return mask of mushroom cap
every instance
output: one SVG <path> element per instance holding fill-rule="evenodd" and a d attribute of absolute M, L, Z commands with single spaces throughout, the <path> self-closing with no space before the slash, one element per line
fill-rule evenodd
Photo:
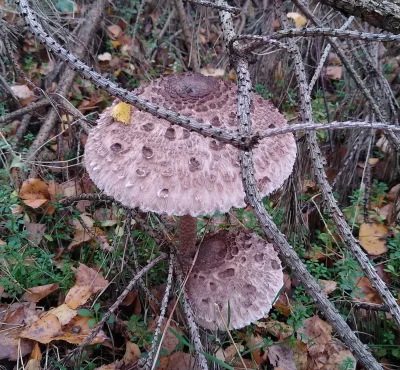
<path fill-rule="evenodd" d="M 252 231 L 241 229 L 228 231 L 222 230 L 205 237 L 200 247 L 197 259 L 186 285 L 187 291 L 199 324 L 207 329 L 215 329 L 216 326 L 225 331 L 221 315 L 228 324 L 228 301 L 230 308 L 230 328 L 239 329 L 263 317 L 269 312 L 276 297 L 283 284 L 283 273 L 280 260 L 272 244 L 268 243 Z"/>
<path fill-rule="evenodd" d="M 144 211 L 152 211 L 176 216 L 189 215 L 213 214 L 217 211 L 226 212 L 232 207 L 245 207 L 245 195 L 240 174 L 240 165 L 238 159 L 238 149 L 232 146 L 187 130 L 131 106 L 130 125 L 125 125 L 112 117 L 112 109 L 119 103 L 118 99 L 102 113 L 95 128 L 91 130 L 85 147 L 85 161 L 87 170 L 91 178 L 99 188 L 125 205 L 131 207 L 138 207 Z M 160 78 L 136 90 L 137 94 L 153 103 L 175 111 L 200 121 L 209 122 L 214 126 L 233 131 L 237 129 L 236 108 L 237 86 L 231 82 L 212 77 L 207 77 L 197 73 L 182 73 Z M 255 175 L 260 192 L 264 196 L 281 186 L 292 170 L 296 154 L 296 143 L 291 133 L 263 139 L 254 150 Z M 254 132 L 287 125 L 286 120 L 271 103 L 254 94 L 251 115 Z"/>

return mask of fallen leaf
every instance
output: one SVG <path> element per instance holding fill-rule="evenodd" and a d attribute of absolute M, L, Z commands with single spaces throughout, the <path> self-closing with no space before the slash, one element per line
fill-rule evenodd
<path fill-rule="evenodd" d="M 98 55 L 98 59 L 101 61 L 110 61 L 112 59 L 112 55 L 108 52 L 104 52 L 106 53 L 100 54 Z"/>
<path fill-rule="evenodd" d="M 168 366 L 167 370 L 189 370 L 187 369 L 195 370 L 199 370 L 198 366 L 193 366 L 196 362 L 195 358 L 188 353 L 187 353 L 179 351 L 171 355 Z"/>
<path fill-rule="evenodd" d="M 135 343 L 128 341 L 126 343 L 126 351 L 123 358 L 123 361 L 125 365 L 133 365 L 139 360 L 141 353 L 139 346 Z"/>
<path fill-rule="evenodd" d="M 62 326 L 57 316 L 50 314 L 43 314 L 38 320 L 34 322 L 27 328 L 22 331 L 20 335 L 22 338 L 26 338 L 34 340 L 44 344 L 49 343 L 54 340 L 63 340 L 73 344 L 82 344 L 92 332 L 93 328 L 89 328 L 88 322 L 92 318 L 88 317 L 75 316 L 67 326 Z M 102 330 L 101 330 L 95 338 L 89 344 L 95 344 L 104 342 L 107 338 Z"/>
<path fill-rule="evenodd" d="M 59 288 L 59 284 L 57 283 L 52 283 L 54 284 L 49 284 L 30 288 L 25 292 L 21 298 L 21 300 L 29 302 L 34 302 L 36 303 L 50 294 Z"/>
<path fill-rule="evenodd" d="M 27 179 L 22 185 L 19 193 L 19 197 L 23 200 L 24 203 L 32 208 L 38 208 L 44 204 L 50 199 L 50 195 L 47 184 L 39 179 Z"/>
<path fill-rule="evenodd" d="M 26 221 L 25 226 L 27 233 L 27 239 L 31 241 L 33 243 L 37 245 L 40 244 L 41 241 L 46 231 L 46 225 L 42 224 L 27 222 Z"/>
<path fill-rule="evenodd" d="M 382 304 L 382 301 L 374 287 L 372 285 L 369 279 L 365 277 L 362 277 L 359 281 L 356 286 L 357 289 L 354 291 L 354 295 L 357 300 L 363 302 L 367 302 L 377 304 Z"/>
<path fill-rule="evenodd" d="M 328 66 L 327 68 L 326 66 L 325 75 L 326 77 L 332 80 L 339 80 L 342 78 L 343 68 L 342 66 Z"/>
<path fill-rule="evenodd" d="M 91 319 L 91 317 L 84 317 L 77 315 L 71 320 L 69 324 L 63 327 L 63 334 L 59 337 L 54 339 L 60 340 L 64 340 L 72 344 L 80 344 L 84 342 L 94 329 L 89 327 L 89 322 Z M 95 344 L 102 343 L 108 339 L 103 330 L 100 331 L 96 336 L 89 344 Z"/>
<path fill-rule="evenodd" d="M 301 340 L 305 343 L 320 344 L 324 344 L 331 341 L 332 335 L 332 327 L 326 322 L 322 320 L 316 314 L 312 317 L 304 320 L 303 325 L 297 332 L 301 336 Z"/>
<path fill-rule="evenodd" d="M 111 114 L 113 118 L 117 121 L 122 123 L 126 125 L 130 125 L 131 109 L 131 105 L 124 102 L 120 102 L 112 108 Z"/>
<path fill-rule="evenodd" d="M 298 13 L 294 12 L 289 12 L 288 14 L 287 12 L 287 17 L 293 20 L 296 28 L 300 28 L 304 27 L 307 23 L 307 19 L 302 15 Z"/>
<path fill-rule="evenodd" d="M 251 352 L 253 358 L 256 364 L 259 365 L 264 364 L 267 358 L 267 353 L 265 353 L 261 354 L 261 348 L 260 344 L 264 343 L 263 342 L 263 339 L 259 334 L 255 333 L 253 334 L 252 334 L 247 342 L 247 346 L 250 350 L 251 349 L 256 346 Z"/>
<path fill-rule="evenodd" d="M 39 362 L 42 358 L 42 355 L 40 349 L 39 344 L 36 342 L 30 355 L 30 360 L 39 360 Z"/>
<path fill-rule="evenodd" d="M 224 77 L 225 73 L 225 69 L 221 68 L 217 68 L 207 67 L 206 68 L 202 68 L 200 71 L 200 73 L 206 76 L 221 77 L 221 78 Z"/>
<path fill-rule="evenodd" d="M 118 25 L 111 25 L 107 27 L 107 29 L 111 37 L 116 38 L 118 38 L 122 33 L 123 32 L 121 27 Z"/>
<path fill-rule="evenodd" d="M 338 285 L 336 281 L 332 281 L 320 279 L 318 279 L 318 282 L 322 289 L 322 290 L 325 294 L 329 294 L 336 290 L 337 286 Z"/>
<path fill-rule="evenodd" d="M 387 252 L 388 250 L 386 242 L 383 237 L 387 236 L 389 231 L 388 227 L 382 224 L 374 223 L 366 224 L 368 223 L 364 223 L 360 225 L 359 234 L 359 240 L 361 245 L 366 252 L 371 255 L 377 256 Z"/>
<path fill-rule="evenodd" d="M 63 303 L 63 304 L 59 306 L 48 311 L 48 314 L 51 314 L 57 316 L 61 325 L 67 325 L 76 315 L 77 317 L 77 311 L 70 308 L 67 304 Z"/>
<path fill-rule="evenodd" d="M 293 351 L 287 343 L 282 345 L 274 345 L 269 348 L 268 353 L 268 360 L 270 361 L 271 365 L 275 367 L 279 367 L 286 370 L 297 370 L 294 361 Z"/>
<path fill-rule="evenodd" d="M 392 202 L 396 200 L 396 198 L 400 191 L 400 184 L 397 184 L 389 190 L 389 191 L 386 195 L 387 199 Z"/>
<path fill-rule="evenodd" d="M 25 356 L 32 352 L 34 344 L 31 340 L 25 339 L 20 339 L 19 335 L 23 325 L 27 321 L 27 317 L 33 317 L 35 304 L 24 303 L 26 304 L 16 303 L 1 308 L 0 315 L 0 360 L 7 359 L 12 361 L 16 360 L 21 356 Z"/>
<path fill-rule="evenodd" d="M 285 339 L 293 334 L 293 328 L 285 323 L 280 322 L 276 320 L 270 320 L 266 322 L 256 322 L 257 327 L 261 328 L 265 328 L 267 333 L 272 335 L 277 338 L 281 339 Z"/>
<path fill-rule="evenodd" d="M 378 213 L 382 220 L 387 220 L 388 222 L 391 218 L 393 211 L 393 207 L 394 207 L 393 203 L 389 203 L 383 206 L 384 207 L 379 208 Z"/>
<path fill-rule="evenodd" d="M 65 299 L 65 303 L 72 309 L 76 309 L 87 301 L 91 295 L 103 290 L 108 286 L 108 281 L 103 278 L 101 274 L 83 264 L 80 264 L 77 270 L 76 278 L 76 282 L 75 286 L 71 288 L 67 295 Z"/>
<path fill-rule="evenodd" d="M 182 335 L 183 335 L 182 331 L 176 326 L 175 322 L 171 320 L 168 328 L 165 333 L 165 334 L 161 347 L 161 349 L 166 351 L 169 355 L 174 351 L 176 347 L 179 343 L 179 340 L 169 329 L 170 328 Z M 156 328 L 158 320 L 158 317 L 159 316 L 155 317 L 153 321 L 149 324 L 148 329 L 149 332 L 154 332 Z M 165 330 L 167 320 L 165 317 L 162 322 L 161 328 L 161 332 L 162 334 Z M 136 331 L 134 327 L 133 332 Z"/>
<path fill-rule="evenodd" d="M 15 85 L 10 87 L 13 92 L 17 98 L 18 97 L 20 99 L 27 99 L 33 96 L 34 94 L 29 88 L 27 85 Z"/>
<path fill-rule="evenodd" d="M 20 337 L 34 340 L 41 343 L 46 344 L 59 337 L 63 334 L 62 331 L 61 325 L 57 316 L 49 314 L 51 315 L 45 315 L 41 317 L 36 321 L 32 323 L 29 327 L 25 329 L 20 333 Z"/>

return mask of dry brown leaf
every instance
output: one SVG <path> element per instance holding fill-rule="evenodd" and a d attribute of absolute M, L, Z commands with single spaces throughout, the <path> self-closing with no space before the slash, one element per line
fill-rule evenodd
<path fill-rule="evenodd" d="M 296 332 L 301 335 L 301 340 L 305 343 L 313 345 L 318 344 L 322 344 L 329 343 L 332 338 L 332 327 L 326 322 L 322 320 L 316 315 L 312 317 L 307 319 L 303 323 L 303 327 Z"/>
<path fill-rule="evenodd" d="M 104 52 L 106 53 L 100 54 L 98 55 L 98 59 L 101 61 L 110 61 L 112 59 L 112 55 L 108 52 Z"/>
<path fill-rule="evenodd" d="M 103 278 L 101 274 L 83 264 L 80 264 L 77 270 L 76 278 L 76 282 L 75 286 L 71 288 L 66 297 L 65 302 L 71 309 L 76 309 L 87 301 L 91 295 L 103 290 L 108 286 L 108 281 Z"/>
<path fill-rule="evenodd" d="M 39 179 L 27 179 L 22 185 L 19 193 L 19 197 L 23 200 L 24 203 L 32 208 L 38 208 L 44 204 L 50 199 L 50 195 L 47 184 Z"/>
<path fill-rule="evenodd" d="M 368 254 L 376 256 L 384 253 L 388 251 L 386 244 L 386 242 L 383 238 L 388 235 L 389 230 L 388 227 L 382 224 L 374 223 L 369 224 L 365 223 L 360 225 L 359 235 L 359 239 L 360 243 L 363 248 Z"/>
<path fill-rule="evenodd" d="M 200 73 L 206 76 L 220 77 L 224 77 L 225 73 L 225 69 L 221 68 L 205 67 L 207 68 L 202 68 L 200 71 Z"/>
<path fill-rule="evenodd" d="M 20 99 L 27 99 L 33 96 L 34 95 L 33 91 L 31 91 L 27 85 L 15 85 L 10 87 L 16 97 Z"/>
<path fill-rule="evenodd" d="M 284 293 L 282 293 L 276 301 L 273 307 L 281 311 L 283 315 L 287 317 L 290 316 L 291 311 L 290 306 L 290 302 L 286 294 Z"/>
<path fill-rule="evenodd" d="M 336 290 L 337 286 L 338 285 L 336 281 L 332 281 L 320 279 L 318 279 L 318 282 L 321 287 L 322 291 L 326 294 L 329 294 Z"/>
<path fill-rule="evenodd" d="M 258 322 L 256 323 L 257 327 L 264 328 L 265 328 L 267 333 L 272 335 L 277 338 L 281 339 L 285 339 L 293 334 L 293 328 L 285 323 L 280 322 L 276 320 L 270 320 L 266 322 Z"/>
<path fill-rule="evenodd" d="M 94 222 L 92 218 L 87 214 L 83 212 L 80 216 L 81 221 L 73 218 L 72 222 L 74 230 L 74 235 L 70 243 L 67 248 L 71 249 L 80 245 L 85 242 L 90 240 L 93 238 L 92 234 L 88 233 L 88 231 L 82 226 L 81 222 L 83 222 L 86 226 L 86 228 L 91 229 L 93 226 Z"/>
<path fill-rule="evenodd" d="M 287 12 L 287 17 L 293 20 L 296 28 L 300 28 L 304 27 L 307 23 L 307 19 L 302 15 L 298 13 L 294 12 L 289 12 L 288 14 Z"/>
<path fill-rule="evenodd" d="M 0 314 L 0 360 L 6 359 L 11 360 L 17 360 L 19 353 L 23 356 L 25 356 L 32 352 L 34 344 L 31 340 L 18 338 L 21 330 L 23 329 L 19 328 L 34 315 L 35 304 L 24 303 L 26 304 L 17 303 L 16 304 L 8 305 L 2 307 Z"/>
<path fill-rule="evenodd" d="M 325 71 L 325 76 L 328 78 L 332 80 L 339 80 L 342 78 L 343 68 L 342 66 L 328 66 Z"/>
<path fill-rule="evenodd" d="M 175 322 L 171 320 L 170 324 L 165 333 L 164 339 L 161 346 L 161 349 L 166 351 L 169 355 L 174 351 L 176 347 L 179 343 L 179 339 L 168 329 L 170 328 L 182 335 L 183 335 L 182 331 L 178 328 Z M 153 332 L 155 331 L 157 325 L 158 317 L 157 315 L 152 322 L 148 325 L 148 331 Z M 162 322 L 161 329 L 161 333 L 163 333 L 165 329 L 167 320 L 165 317 Z M 133 331 L 135 330 L 134 328 Z"/>
<path fill-rule="evenodd" d="M 194 366 L 195 362 L 195 358 L 188 353 L 183 352 L 179 351 L 180 352 L 176 352 L 170 357 L 169 364 L 167 370 L 186 370 L 190 369 L 192 370 L 196 370 L 200 369 L 196 366 Z"/>
<path fill-rule="evenodd" d="M 66 325 L 77 315 L 77 311 L 70 308 L 67 304 L 63 303 L 63 304 L 59 306 L 48 311 L 48 314 L 51 314 L 57 316 L 61 325 Z"/>
<path fill-rule="evenodd" d="M 21 332 L 20 337 L 29 339 L 34 340 L 41 343 L 46 344 L 50 342 L 56 338 L 61 338 L 59 337 L 63 334 L 62 330 L 61 325 L 57 316 L 49 314 L 51 315 L 44 315 L 34 322 L 27 328 Z"/>
<path fill-rule="evenodd" d="M 30 302 L 34 302 L 36 303 L 53 292 L 59 288 L 59 284 L 57 283 L 52 283 L 54 284 L 49 284 L 42 286 L 34 287 L 27 289 L 27 290 L 23 295 L 21 299 L 24 301 Z"/>
<path fill-rule="evenodd" d="M 31 241 L 33 243 L 37 245 L 41 243 L 44 233 L 45 235 L 46 229 L 46 225 L 42 224 L 27 222 L 26 221 L 25 226 L 27 233 L 27 239 Z"/>
<path fill-rule="evenodd" d="M 116 38 L 117 38 L 121 35 L 123 31 L 121 27 L 118 25 L 111 25 L 107 27 L 107 29 L 111 37 Z"/>
<path fill-rule="evenodd" d="M 389 191 L 386 195 L 387 199 L 392 202 L 395 201 L 397 196 L 400 191 L 400 184 L 397 184 L 389 190 Z"/>
<path fill-rule="evenodd" d="M 294 361 L 294 356 L 293 351 L 287 343 L 282 345 L 274 345 L 269 348 L 268 355 L 268 359 L 273 366 L 282 368 L 286 370 L 297 370 Z"/>
<path fill-rule="evenodd" d="M 65 302 L 71 309 L 75 310 L 79 307 L 86 303 L 92 294 L 91 290 L 89 286 L 73 286 L 69 291 L 66 297 Z"/>
<path fill-rule="evenodd" d="M 293 354 L 293 360 L 295 364 L 297 370 L 309 370 L 308 362 L 307 349 L 307 345 L 299 340 L 296 340 L 295 344 L 292 346 Z"/>
<path fill-rule="evenodd" d="M 350 351 L 343 346 L 339 345 L 335 345 L 337 346 L 329 348 L 329 354 L 327 357 L 327 362 L 323 370 L 341 370 L 344 368 L 347 370 L 356 370 L 356 360 Z M 353 366 L 350 365 L 352 362 Z"/>
<path fill-rule="evenodd" d="M 126 351 L 123 358 L 123 361 L 125 365 L 133 365 L 139 360 L 141 353 L 139 346 L 135 343 L 129 341 L 127 342 L 126 343 Z"/>
<path fill-rule="evenodd" d="M 41 370 L 40 361 L 35 359 L 30 359 L 24 367 L 24 370 Z"/>
<path fill-rule="evenodd" d="M 263 339 L 259 334 L 255 333 L 250 336 L 248 343 L 247 341 L 247 347 L 250 349 L 257 346 L 258 348 L 252 349 L 251 353 L 256 364 L 259 365 L 264 364 L 267 358 L 267 353 L 261 354 L 261 346 L 258 344 L 263 343 Z"/>
<path fill-rule="evenodd" d="M 394 207 L 393 203 L 389 203 L 383 206 L 384 207 L 379 208 L 378 212 L 380 217 L 384 220 L 390 220 L 393 212 L 393 207 Z"/>
<path fill-rule="evenodd" d="M 42 357 L 42 356 L 38 342 L 36 342 L 30 355 L 30 360 L 37 360 L 41 361 Z"/>
<path fill-rule="evenodd" d="M 79 180 L 78 178 L 74 178 L 72 179 L 67 181 L 61 184 L 59 184 L 60 189 L 61 188 L 63 196 L 65 197 L 69 197 L 78 195 L 82 193 L 82 190 L 79 184 Z"/>
<path fill-rule="evenodd" d="M 69 324 L 63 327 L 63 334 L 56 340 L 64 340 L 72 344 L 80 344 L 84 342 L 94 329 L 95 328 L 89 328 L 89 321 L 92 319 L 89 317 L 84 317 L 77 315 L 71 320 Z M 102 329 L 90 343 L 91 344 L 95 344 L 102 343 L 108 339 L 103 330 Z"/>
<path fill-rule="evenodd" d="M 123 368 L 123 364 L 124 365 L 122 360 L 119 360 L 110 364 L 103 365 L 94 369 L 95 370 L 118 370 Z"/>
<path fill-rule="evenodd" d="M 377 304 L 382 304 L 382 301 L 374 287 L 372 285 L 368 278 L 364 277 L 362 277 L 359 281 L 356 286 L 357 289 L 354 292 L 355 298 L 359 301 L 363 302 L 367 302 Z"/>

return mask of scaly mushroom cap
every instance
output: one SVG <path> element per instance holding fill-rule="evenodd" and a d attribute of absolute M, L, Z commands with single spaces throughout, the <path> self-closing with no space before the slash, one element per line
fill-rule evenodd
<path fill-rule="evenodd" d="M 225 331 L 221 318 L 228 322 L 228 301 L 230 308 L 230 328 L 238 329 L 264 317 L 269 311 L 283 284 L 283 274 L 280 260 L 274 248 L 252 231 L 239 229 L 230 231 L 223 230 L 205 237 L 200 247 L 198 256 L 186 286 L 188 294 L 199 324 L 208 329 L 215 329 L 216 326 Z"/>
<path fill-rule="evenodd" d="M 103 112 L 96 127 L 91 131 L 85 147 L 85 161 L 89 175 L 99 188 L 125 205 L 131 207 L 138 207 L 144 211 L 152 211 L 176 216 L 187 215 L 213 214 L 217 211 L 226 212 L 232 207 L 245 207 L 244 195 L 238 159 L 238 149 L 232 146 L 187 130 L 131 106 L 131 125 L 126 125 L 113 119 L 111 113 L 113 107 L 119 102 L 118 98 L 114 104 Z M 230 130 L 237 130 L 236 104 L 237 88 L 235 84 L 213 77 L 207 77 L 197 73 L 183 73 L 160 78 L 136 90 L 137 94 L 155 104 L 171 109 L 200 121 L 209 122 L 215 126 Z M 255 176 L 262 195 L 266 195 L 278 188 L 291 173 L 296 153 L 296 146 L 292 133 L 264 139 L 254 151 Z M 251 116 L 254 132 L 287 125 L 286 120 L 271 103 L 254 94 Z"/>

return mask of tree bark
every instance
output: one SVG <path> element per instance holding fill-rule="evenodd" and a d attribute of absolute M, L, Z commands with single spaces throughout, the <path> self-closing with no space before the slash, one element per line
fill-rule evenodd
<path fill-rule="evenodd" d="M 353 15 L 362 19 L 372 25 L 395 34 L 400 34 L 400 0 L 320 0 L 321 3 L 332 6 L 334 8 L 348 15 Z"/>

